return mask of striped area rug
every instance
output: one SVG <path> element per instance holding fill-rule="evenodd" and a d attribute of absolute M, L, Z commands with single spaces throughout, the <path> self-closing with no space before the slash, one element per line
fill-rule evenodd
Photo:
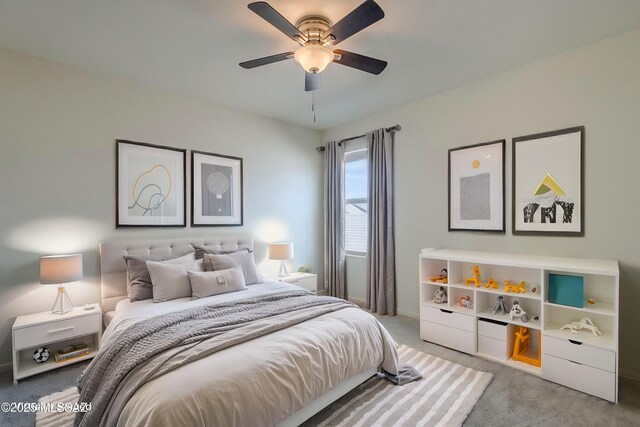
<path fill-rule="evenodd" d="M 385 379 L 378 377 L 373 377 L 330 405 L 305 423 L 304 426 L 334 427 L 339 426 L 349 427 L 390 426 L 441 426 L 446 427 L 461 426 L 464 421 L 492 379 L 492 374 L 473 370 L 404 346 L 400 346 L 398 352 L 401 364 L 410 364 L 423 374 L 423 379 L 401 386 L 396 386 Z M 36 427 L 67 427 L 73 425 L 74 413 L 51 413 L 37 412 L 35 423 Z M 75 403 L 78 398 L 77 388 L 73 387 L 66 390 L 42 397 L 39 401 L 45 403 Z"/>
<path fill-rule="evenodd" d="M 478 371 L 430 355 L 402 345 L 398 350 L 401 364 L 410 364 L 423 374 L 423 379 L 401 386 L 397 386 L 382 378 L 374 377 L 368 380 L 323 410 L 303 425 L 308 426 L 331 427 L 341 426 L 356 427 L 381 426 L 461 426 L 492 379 L 492 374 Z"/>

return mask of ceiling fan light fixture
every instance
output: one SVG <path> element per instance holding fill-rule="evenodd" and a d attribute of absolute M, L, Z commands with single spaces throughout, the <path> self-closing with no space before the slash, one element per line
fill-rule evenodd
<path fill-rule="evenodd" d="M 326 66 L 334 60 L 334 53 L 329 49 L 321 45 L 312 44 L 314 45 L 310 45 L 304 46 L 295 51 L 294 55 L 294 59 L 303 67 L 305 71 L 313 74 L 322 72 L 326 67 Z"/>

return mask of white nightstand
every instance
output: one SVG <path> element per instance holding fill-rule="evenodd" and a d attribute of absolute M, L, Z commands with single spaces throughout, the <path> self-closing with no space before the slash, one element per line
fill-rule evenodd
<path fill-rule="evenodd" d="M 63 315 L 46 312 L 17 317 L 12 328 L 13 358 L 13 371 L 14 385 L 21 379 L 40 373 L 92 358 L 96 355 L 99 348 L 102 330 L 102 314 L 99 304 L 92 304 L 93 308 L 85 311 L 84 307 L 76 307 L 71 311 Z M 60 362 L 55 361 L 54 353 L 66 345 L 82 343 L 88 344 L 88 354 Z M 37 363 L 33 360 L 33 351 L 39 347 L 47 347 L 51 353 L 47 362 Z"/>
<path fill-rule="evenodd" d="M 317 276 L 316 274 L 308 273 L 292 273 L 287 276 L 283 277 L 278 277 L 276 280 L 289 283 L 296 285 L 313 292 L 315 294 L 321 294 L 325 291 L 318 289 Z"/>

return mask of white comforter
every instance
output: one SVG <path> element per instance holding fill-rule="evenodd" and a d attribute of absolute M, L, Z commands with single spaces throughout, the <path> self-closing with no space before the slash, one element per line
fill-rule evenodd
<path fill-rule="evenodd" d="M 126 405 L 118 422 L 119 426 L 266 426 L 276 425 L 344 381 L 368 369 L 381 367 L 392 373 L 398 368 L 394 341 L 373 316 L 357 308 L 347 308 L 315 318 L 302 323 L 232 347 L 181 367 L 147 383 L 137 391 Z M 193 301 L 187 298 L 161 303 L 154 303 L 149 300 L 132 303 L 121 301 L 116 308 L 116 315 L 104 333 L 101 352 L 105 350 L 131 325 L 157 315 L 213 302 L 221 302 L 290 289 L 299 289 L 295 286 L 280 282 L 270 282 L 251 286 L 246 290 Z"/>

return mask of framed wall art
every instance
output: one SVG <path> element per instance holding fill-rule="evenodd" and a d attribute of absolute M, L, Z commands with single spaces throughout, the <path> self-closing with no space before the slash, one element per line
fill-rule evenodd
<path fill-rule="evenodd" d="M 186 171 L 186 150 L 124 140 L 116 140 L 116 227 L 186 227 L 186 199 L 185 195 Z"/>
<path fill-rule="evenodd" d="M 486 143 L 450 149 L 448 155 L 449 165 L 448 190 L 449 218 L 449 231 L 474 231 L 505 232 L 505 187 L 504 183 L 505 177 L 504 167 L 505 161 L 505 139 Z"/>
<path fill-rule="evenodd" d="M 514 138 L 513 142 L 513 235 L 535 234 L 584 236 L 584 191 L 583 187 L 584 169 L 584 134 L 585 128 L 582 126 Z"/>
<path fill-rule="evenodd" d="M 192 177 L 191 184 L 192 195 L 191 200 L 191 226 L 243 226 L 243 220 L 243 162 L 242 158 L 197 151 L 191 151 L 191 158 Z"/>

